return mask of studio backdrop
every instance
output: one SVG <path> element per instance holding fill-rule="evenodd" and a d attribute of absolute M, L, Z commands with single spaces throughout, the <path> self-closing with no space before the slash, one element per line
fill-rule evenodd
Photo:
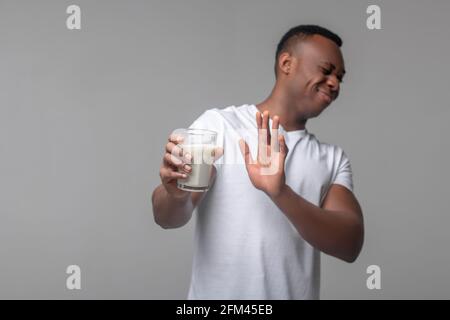
<path fill-rule="evenodd" d="M 343 40 L 342 50 L 347 72 L 339 98 L 317 118 L 309 120 L 306 126 L 319 140 L 341 146 L 351 160 L 355 193 L 363 209 L 366 233 L 364 247 L 356 262 L 349 264 L 322 254 L 321 299 L 349 299 L 450 298 L 450 211 L 448 190 L 450 153 L 446 138 L 450 136 L 449 75 L 450 44 L 448 40 L 450 1 L 381 1 L 196 0 L 182 1 L 32 1 L 0 0 L 0 298 L 85 299 L 185 299 L 189 285 L 193 250 L 194 218 L 182 229 L 164 230 L 154 222 L 150 194 L 160 182 L 159 169 L 168 135 L 172 130 L 188 126 L 207 109 L 258 103 L 267 97 L 274 83 L 273 65 L 276 45 L 283 33 L 297 24 L 317 24 L 336 32 Z M 69 288 L 67 280 L 75 271 L 81 274 L 81 288 Z M 374 4 L 379 10 L 379 27 L 370 20 Z M 376 273 L 380 285 L 374 289 L 370 278 Z M 74 6 L 79 9 L 79 17 L 73 17 Z"/>

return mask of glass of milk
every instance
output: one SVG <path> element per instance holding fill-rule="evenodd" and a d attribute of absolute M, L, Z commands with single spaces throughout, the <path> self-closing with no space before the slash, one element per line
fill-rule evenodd
<path fill-rule="evenodd" d="M 213 131 L 204 129 L 183 129 L 177 133 L 182 136 L 183 140 L 178 146 L 183 149 L 183 154 L 187 153 L 191 155 L 190 165 L 192 169 L 188 174 L 187 178 L 177 180 L 177 187 L 183 190 L 194 192 L 204 192 L 208 190 L 213 167 L 214 157 L 214 151 L 216 147 L 217 133 Z"/>

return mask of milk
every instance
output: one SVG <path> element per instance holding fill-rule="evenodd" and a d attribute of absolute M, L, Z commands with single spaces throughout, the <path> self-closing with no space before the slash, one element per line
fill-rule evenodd
<path fill-rule="evenodd" d="M 192 169 L 188 174 L 187 172 L 188 177 L 184 179 L 178 179 L 177 182 L 178 188 L 189 191 L 200 192 L 208 190 L 209 186 L 210 179 L 212 171 L 213 159 L 213 152 L 216 146 L 205 144 L 189 144 L 187 145 L 179 145 L 183 149 L 183 153 L 189 153 L 192 157 L 190 165 Z"/>

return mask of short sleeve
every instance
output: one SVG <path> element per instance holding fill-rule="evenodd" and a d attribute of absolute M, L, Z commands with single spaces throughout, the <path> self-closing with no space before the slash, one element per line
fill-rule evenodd
<path fill-rule="evenodd" d="M 342 185 L 348 189 L 353 192 L 354 187 L 353 182 L 352 168 L 351 167 L 350 161 L 345 152 L 341 149 L 337 152 L 336 165 L 336 170 L 335 177 L 332 184 L 338 184 Z"/>

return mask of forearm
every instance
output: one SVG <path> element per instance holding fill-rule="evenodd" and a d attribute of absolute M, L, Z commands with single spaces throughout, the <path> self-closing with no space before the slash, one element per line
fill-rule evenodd
<path fill-rule="evenodd" d="M 177 228 L 186 224 L 191 218 L 194 207 L 191 198 L 191 194 L 187 193 L 185 197 L 179 198 L 172 197 L 167 192 L 163 185 L 159 185 L 154 191 L 152 195 L 152 202 L 154 218 L 155 222 L 163 228 L 167 229 L 170 228 Z"/>
<path fill-rule="evenodd" d="M 325 253 L 349 262 L 353 262 L 356 258 L 361 250 L 363 238 L 363 226 L 361 220 L 343 212 L 327 210 L 321 208 L 309 202 L 299 195 L 294 192 L 289 186 L 285 185 L 279 195 L 271 197 L 273 201 L 287 217 L 292 223 L 302 237 L 315 248 Z"/>

